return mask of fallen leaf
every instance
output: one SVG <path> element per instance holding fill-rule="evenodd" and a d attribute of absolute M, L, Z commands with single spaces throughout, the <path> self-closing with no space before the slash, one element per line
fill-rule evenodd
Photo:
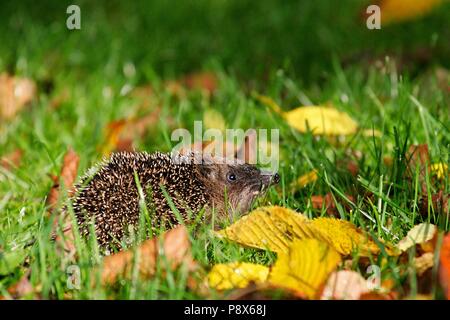
<path fill-rule="evenodd" d="M 364 232 L 349 222 L 332 218 L 319 218 L 311 220 L 300 214 L 287 208 L 274 206 L 270 207 L 263 207 L 256 209 L 233 224 L 225 229 L 216 232 L 216 235 L 241 244 L 245 246 L 262 249 L 267 249 L 279 253 L 288 253 L 289 247 L 294 239 L 306 239 L 313 238 L 321 241 L 327 243 L 343 255 L 348 255 L 357 250 L 360 255 L 370 255 L 380 253 L 380 248 Z M 386 245 L 385 250 L 390 254 L 396 254 L 394 250 Z"/>
<path fill-rule="evenodd" d="M 350 135 L 355 134 L 358 130 L 358 124 L 349 116 L 345 113 L 340 111 L 333 107 L 317 106 L 302 106 L 286 112 L 283 112 L 276 102 L 275 102 L 269 97 L 260 95 L 256 95 L 256 98 L 261 102 L 283 117 L 290 126 L 303 133 L 310 131 L 315 135 L 326 135 L 331 136 Z"/>
<path fill-rule="evenodd" d="M 406 251 L 417 244 L 423 245 L 433 240 L 437 232 L 437 228 L 434 224 L 422 223 L 421 224 L 414 226 L 407 234 L 397 245 L 397 248 L 402 252 Z"/>
<path fill-rule="evenodd" d="M 440 283 L 443 289 L 446 296 L 447 300 L 450 300 L 450 233 L 444 236 L 440 251 L 439 260 L 439 277 Z"/>
<path fill-rule="evenodd" d="M 321 287 L 326 281 L 330 273 L 336 269 L 341 260 L 340 255 L 331 247 L 327 243 L 321 242 L 315 239 L 302 239 L 304 240 L 295 239 L 290 245 L 286 253 L 280 253 L 276 262 L 269 275 L 268 281 L 273 285 L 292 290 L 300 296 L 305 296 L 311 299 L 317 298 Z"/>
<path fill-rule="evenodd" d="M 448 165 L 444 163 L 436 163 L 430 165 L 430 170 L 432 174 L 436 175 L 436 176 L 439 180 L 446 179 L 444 178 L 448 176 Z"/>
<path fill-rule="evenodd" d="M 339 219 L 340 215 L 333 196 L 331 192 L 330 192 L 325 195 L 326 196 L 317 195 L 311 196 L 311 203 L 313 208 L 317 210 L 322 210 L 323 207 L 328 215 L 334 216 Z M 345 195 L 347 199 L 353 202 L 355 201 L 354 197 L 349 195 Z M 346 201 L 343 205 L 349 211 L 351 208 Z"/>
<path fill-rule="evenodd" d="M 434 253 L 432 252 L 427 252 L 425 253 L 419 257 L 415 257 L 413 261 L 416 271 L 418 276 L 422 276 L 427 270 L 433 267 L 434 263 Z"/>
<path fill-rule="evenodd" d="M 343 255 L 350 255 L 353 251 L 357 251 L 360 256 L 365 256 L 376 255 L 380 253 L 380 249 L 374 241 L 370 239 L 369 235 L 364 232 L 348 221 L 332 218 L 317 218 L 311 221 L 311 224 L 318 233 L 323 237 L 327 239 L 329 244 L 334 247 L 337 251 Z M 388 254 L 394 255 L 397 253 L 389 245 L 385 244 L 385 249 Z"/>
<path fill-rule="evenodd" d="M 401 22 L 415 19 L 430 13 L 445 1 L 439 0 L 381 0 L 379 4 L 381 11 L 381 20 L 382 24 L 388 24 Z"/>
<path fill-rule="evenodd" d="M 48 195 L 46 204 L 50 209 L 51 212 L 61 200 L 61 193 L 63 189 L 60 183 L 61 181 L 70 196 L 74 189 L 74 184 L 77 176 L 79 161 L 79 156 L 70 148 L 64 156 L 60 176 L 53 179 L 54 183 Z"/>
<path fill-rule="evenodd" d="M 307 185 L 316 181 L 317 181 L 318 177 L 317 170 L 313 170 L 301 176 L 291 184 L 291 190 L 293 191 L 303 188 Z"/>
<path fill-rule="evenodd" d="M 201 90 L 208 94 L 212 94 L 217 88 L 218 84 L 218 80 L 215 74 L 211 72 L 202 72 L 198 73 L 193 73 L 188 75 L 184 77 L 181 81 L 188 89 Z"/>
<path fill-rule="evenodd" d="M 64 156 L 60 176 L 58 177 L 52 177 L 54 183 L 48 194 L 46 203 L 48 207 L 49 216 L 55 214 L 58 204 L 62 203 L 63 199 L 62 191 L 66 190 L 69 196 L 73 194 L 74 190 L 74 186 L 77 176 L 79 161 L 79 157 L 73 149 L 69 149 Z M 61 216 L 55 216 L 53 222 L 53 229 L 52 231 L 53 237 L 57 244 L 63 251 L 66 257 L 70 259 L 74 257 L 76 252 L 74 235 L 72 231 L 72 224 L 70 220 L 70 217 L 65 210 L 59 210 L 57 213 Z M 62 232 L 62 236 L 57 234 L 57 230 L 58 226 Z"/>
<path fill-rule="evenodd" d="M 105 143 L 102 145 L 100 153 L 107 155 L 114 151 L 133 151 L 134 149 L 133 145 L 135 140 L 142 138 L 150 128 L 156 124 L 159 120 L 161 109 L 157 107 L 152 113 L 140 118 L 122 119 L 114 121 L 108 124 L 106 130 L 106 135 Z"/>
<path fill-rule="evenodd" d="M 420 214 L 424 217 L 428 217 L 429 212 L 434 212 L 434 214 L 447 216 L 449 214 L 450 196 L 447 192 L 445 194 L 443 190 L 439 190 L 437 194 L 432 194 L 430 199 L 428 194 L 422 197 L 419 203 Z"/>
<path fill-rule="evenodd" d="M 135 259 L 136 258 L 137 268 L 140 275 L 145 278 L 150 278 L 155 274 L 158 264 L 166 262 L 168 263 L 167 267 L 172 270 L 185 263 L 189 270 L 194 270 L 196 265 L 191 256 L 189 239 L 186 227 L 179 226 L 169 231 L 159 237 L 147 240 L 138 246 L 137 250 L 131 249 L 121 251 L 113 255 L 104 258 L 102 266 L 101 282 L 103 285 L 115 283 L 119 278 L 129 278 L 131 275 Z M 134 251 L 138 252 L 136 256 Z"/>
<path fill-rule="evenodd" d="M 210 287 L 219 290 L 227 290 L 237 288 L 245 288 L 251 283 L 262 283 L 266 281 L 269 273 L 269 268 L 265 266 L 251 263 L 235 262 L 225 264 L 215 264 L 209 273 L 208 272 L 207 280 Z"/>
<path fill-rule="evenodd" d="M 20 165 L 23 154 L 23 152 L 21 149 L 17 149 L 12 152 L 8 154 L 7 154 L 0 158 L 0 167 L 2 167 L 8 170 L 10 170 L 14 167 L 19 167 Z"/>
<path fill-rule="evenodd" d="M 360 295 L 359 300 L 394 300 L 398 299 L 399 296 L 397 292 L 384 293 L 380 293 L 375 291 L 370 291 L 372 292 L 367 292 Z"/>
<path fill-rule="evenodd" d="M 12 119 L 21 109 L 33 100 L 36 94 L 36 84 L 32 80 L 25 78 L 14 77 L 4 73 L 0 75 L 0 118 L 8 119 Z"/>
<path fill-rule="evenodd" d="M 19 281 L 10 287 L 9 287 L 7 291 L 11 295 L 13 299 L 19 299 L 23 297 L 31 294 L 34 293 L 34 289 L 32 285 L 29 280 L 30 272 L 31 271 L 27 271 L 20 279 Z"/>
<path fill-rule="evenodd" d="M 226 122 L 222 115 L 219 111 L 212 109 L 208 109 L 204 112 L 203 119 L 203 123 L 205 127 L 205 129 L 215 129 L 220 130 L 221 133 L 224 133 L 226 129 Z"/>
<path fill-rule="evenodd" d="M 262 249 L 268 249 L 278 253 L 282 252 L 287 254 L 289 246 L 295 237 L 300 238 L 313 238 L 314 231 L 309 226 L 302 223 L 308 219 L 301 214 L 286 208 L 274 206 L 272 207 L 262 207 L 255 210 L 244 216 L 232 225 L 215 233 L 220 237 L 224 237 L 232 241 L 234 241 L 246 246 Z"/>
<path fill-rule="evenodd" d="M 328 279 L 328 280 L 322 293 L 321 299 L 326 300 L 355 300 L 359 299 L 361 295 L 370 292 L 369 287 L 366 280 L 358 273 L 354 271 L 344 270 L 340 270 L 342 271 L 333 272 Z"/>
<path fill-rule="evenodd" d="M 315 135 L 329 135 L 333 136 L 340 135 L 348 135 L 355 134 L 358 129 L 358 124 L 346 114 L 334 108 L 319 106 L 304 106 L 284 113 L 284 117 L 287 121 L 287 123 L 301 132 L 307 132 L 310 130 Z"/>

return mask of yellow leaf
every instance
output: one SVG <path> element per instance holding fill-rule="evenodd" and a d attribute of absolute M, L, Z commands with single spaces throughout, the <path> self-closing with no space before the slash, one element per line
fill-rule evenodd
<path fill-rule="evenodd" d="M 320 289 L 327 279 L 330 273 L 335 270 L 341 260 L 340 254 L 327 244 L 314 239 L 305 239 L 301 240 L 295 239 L 290 246 L 287 253 L 280 253 L 276 262 L 271 272 L 270 272 L 268 281 L 273 285 L 293 290 L 301 296 L 305 296 L 309 298 L 313 298 L 317 297 Z"/>
<path fill-rule="evenodd" d="M 421 224 L 414 226 L 401 241 L 397 244 L 398 249 L 403 252 L 416 245 L 417 244 L 424 244 L 427 242 L 432 240 L 437 231 L 437 227 L 435 225 L 426 223 L 421 223 Z"/>
<path fill-rule="evenodd" d="M 275 112 L 279 114 L 283 114 L 283 112 L 280 106 L 270 97 L 262 95 L 256 94 L 255 95 L 257 100 L 258 100 L 263 104 L 267 106 L 273 110 Z"/>
<path fill-rule="evenodd" d="M 381 12 L 381 21 L 386 24 L 391 23 L 404 21 L 413 19 L 427 14 L 444 2 L 443 0 L 382 0 L 380 4 Z"/>
<path fill-rule="evenodd" d="M 358 125 L 349 115 L 334 108 L 319 106 L 305 106 L 297 108 L 285 113 L 284 116 L 289 125 L 302 132 L 307 132 L 308 128 L 312 131 L 314 135 L 329 135 L 333 136 L 340 135 L 350 135 L 355 133 L 358 129 Z"/>
<path fill-rule="evenodd" d="M 221 131 L 222 132 L 224 132 L 226 128 L 226 122 L 221 113 L 216 110 L 212 109 L 207 109 L 204 113 L 203 117 L 203 121 L 206 129 L 217 129 Z"/>
<path fill-rule="evenodd" d="M 317 171 L 315 170 L 313 170 L 301 176 L 295 181 L 292 183 L 291 188 L 294 190 L 305 187 L 307 185 L 311 183 L 316 181 L 318 178 Z"/>
<path fill-rule="evenodd" d="M 243 288 L 249 285 L 250 282 L 261 283 L 265 282 L 269 273 L 269 268 L 265 266 L 251 263 L 232 262 L 227 264 L 217 264 L 213 266 L 207 277 L 208 284 L 211 288 L 215 288 L 217 290 L 226 290 L 236 288 Z"/>
<path fill-rule="evenodd" d="M 359 250 L 360 255 L 378 254 L 380 250 L 376 243 L 369 239 L 364 232 L 349 222 L 332 218 L 321 218 L 310 220 L 304 216 L 292 210 L 281 207 L 274 206 L 272 207 L 262 207 L 255 210 L 240 219 L 232 225 L 216 233 L 219 237 L 223 237 L 249 247 L 263 249 L 267 249 L 279 253 L 287 253 L 291 244 L 294 239 L 301 239 L 314 238 L 320 241 L 327 243 L 343 255 L 349 255 L 355 250 Z M 391 250 L 386 249 L 389 254 L 394 254 Z"/>
<path fill-rule="evenodd" d="M 244 216 L 232 225 L 223 230 L 218 231 L 217 235 L 247 246 L 262 249 L 267 249 L 278 253 L 282 252 L 286 253 L 291 242 L 295 238 L 310 238 L 314 237 L 314 232 L 306 221 L 309 221 L 306 217 L 292 210 L 285 208 L 274 206 L 272 207 L 261 207 Z"/>
<path fill-rule="evenodd" d="M 448 165 L 444 163 L 436 163 L 430 165 L 430 169 L 433 174 L 435 174 L 438 179 L 443 179 L 447 176 L 448 172 Z"/>
<path fill-rule="evenodd" d="M 368 235 L 351 223 L 347 221 L 333 218 L 317 218 L 311 221 L 312 226 L 323 236 L 327 238 L 332 246 L 340 253 L 344 255 L 350 255 L 355 250 L 362 256 L 367 256 L 371 254 L 377 254 L 381 251 L 376 243 L 369 239 Z"/>
<path fill-rule="evenodd" d="M 414 260 L 414 265 L 416 269 L 417 274 L 420 276 L 424 273 L 429 269 L 433 267 L 434 263 L 434 253 L 432 252 L 427 252 L 425 253 L 419 257 L 415 257 Z"/>

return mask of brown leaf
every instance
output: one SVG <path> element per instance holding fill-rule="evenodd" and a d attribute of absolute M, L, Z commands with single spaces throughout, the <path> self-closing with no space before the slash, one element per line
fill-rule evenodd
<path fill-rule="evenodd" d="M 339 212 L 333 197 L 332 193 L 328 193 L 324 196 L 320 195 L 311 196 L 311 199 L 312 207 L 317 210 L 322 210 L 320 209 L 324 208 L 327 214 L 334 216 L 339 218 L 340 216 Z M 354 202 L 354 197 L 349 195 L 345 195 L 350 201 Z M 342 205 L 348 209 L 351 209 L 346 202 Z"/>
<path fill-rule="evenodd" d="M 192 258 L 190 251 L 190 244 L 187 229 L 183 226 L 178 226 L 159 237 L 148 240 L 142 243 L 137 249 L 138 257 L 137 255 L 138 263 L 137 267 L 140 275 L 145 278 L 150 278 L 155 274 L 157 266 L 159 262 L 166 261 L 169 265 L 169 269 L 173 270 L 184 262 L 190 270 L 194 270 L 196 266 L 195 262 Z M 101 280 L 102 284 L 112 284 L 122 277 L 130 277 L 132 272 L 135 257 L 133 249 L 129 249 L 104 258 L 102 268 Z M 164 255 L 165 259 L 160 258 Z"/>
<path fill-rule="evenodd" d="M 367 292 L 360 295 L 359 300 L 394 300 L 398 299 L 399 295 L 397 292 L 384 293 L 380 293 L 373 291 L 369 292 Z"/>
<path fill-rule="evenodd" d="M 449 213 L 450 195 L 443 192 L 443 190 L 439 190 L 438 193 L 431 195 L 431 199 L 429 199 L 428 195 L 424 195 L 419 202 L 419 211 L 422 216 L 428 217 L 428 211 L 433 212 L 438 215 L 448 215 Z"/>
<path fill-rule="evenodd" d="M 108 154 L 113 151 L 133 151 L 134 147 L 133 145 L 134 141 L 143 137 L 151 127 L 155 125 L 159 120 L 161 109 L 157 107 L 154 111 L 143 117 L 132 119 L 122 119 L 114 121 L 108 124 L 106 131 L 106 141 L 101 150 L 102 154 Z M 168 119 L 169 123 L 170 119 Z"/>
<path fill-rule="evenodd" d="M 30 271 L 27 271 L 21 278 L 17 283 L 8 288 L 8 293 L 15 299 L 19 299 L 25 296 L 34 292 L 34 289 L 32 285 L 29 280 Z"/>
<path fill-rule="evenodd" d="M 439 266 L 439 277 L 441 285 L 443 288 L 447 299 L 450 300 L 450 234 L 446 234 L 448 235 L 444 236 L 440 252 L 439 261 L 440 265 Z"/>
<path fill-rule="evenodd" d="M 188 89 L 200 90 L 204 91 L 209 94 L 212 94 L 217 88 L 217 78 L 215 74 L 210 72 L 202 72 L 198 73 L 195 73 L 188 75 L 182 79 L 182 81 Z"/>
<path fill-rule="evenodd" d="M 17 149 L 12 152 L 8 154 L 7 154 L 0 158 L 0 167 L 2 167 L 8 170 L 10 170 L 14 167 L 19 167 L 23 155 L 23 151 L 21 149 Z"/>
<path fill-rule="evenodd" d="M 407 170 L 406 174 L 408 178 L 413 179 L 415 175 L 416 170 L 419 170 L 419 182 L 422 188 L 422 193 L 426 193 L 426 177 L 428 166 L 430 163 L 429 149 L 427 144 L 422 144 L 420 145 L 412 145 L 410 146 L 406 155 L 407 165 Z"/>
<path fill-rule="evenodd" d="M 79 156 L 71 149 L 69 149 L 63 159 L 60 177 L 52 177 L 54 183 L 47 197 L 47 205 L 49 208 L 49 215 L 53 214 L 57 206 L 62 200 L 62 191 L 64 190 L 60 183 L 61 181 L 70 196 L 74 190 L 74 184 L 77 176 L 79 160 Z M 75 251 L 74 236 L 72 232 L 72 227 L 69 215 L 65 215 L 67 216 L 55 217 L 53 223 L 53 232 L 56 242 L 63 250 L 67 256 L 72 257 L 75 255 Z M 61 229 L 63 233 L 63 237 L 56 235 L 56 229 L 61 222 Z M 58 214 L 64 214 L 65 212 L 61 210 Z"/>
<path fill-rule="evenodd" d="M 36 94 L 36 85 L 32 80 L 25 78 L 14 77 L 4 73 L 0 75 L 0 118 L 8 119 L 12 119 L 22 108 L 32 101 Z"/>
<path fill-rule="evenodd" d="M 69 149 L 63 158 L 63 162 L 61 170 L 60 177 L 52 177 L 54 183 L 48 195 L 47 200 L 47 204 L 50 208 L 50 210 L 53 210 L 55 206 L 59 203 L 62 189 L 60 183 L 62 181 L 64 188 L 68 191 L 69 195 L 73 192 L 74 187 L 74 183 L 77 176 L 79 160 L 79 156 L 71 149 Z"/>

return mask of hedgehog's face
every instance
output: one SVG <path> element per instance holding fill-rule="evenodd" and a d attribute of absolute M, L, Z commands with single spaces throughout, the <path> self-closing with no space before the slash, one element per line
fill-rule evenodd
<path fill-rule="evenodd" d="M 200 172 L 211 195 L 212 204 L 217 210 L 219 217 L 232 220 L 237 216 L 247 213 L 255 199 L 267 190 L 270 186 L 279 182 L 279 174 L 260 170 L 256 166 L 240 162 L 236 162 L 231 164 L 202 164 Z"/>

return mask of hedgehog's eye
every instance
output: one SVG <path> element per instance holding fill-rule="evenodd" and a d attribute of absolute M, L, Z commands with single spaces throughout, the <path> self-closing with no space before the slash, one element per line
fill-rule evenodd
<path fill-rule="evenodd" d="M 233 173 L 228 173 L 227 178 L 229 182 L 233 182 L 237 180 L 235 179 L 237 179 L 235 174 Z"/>

